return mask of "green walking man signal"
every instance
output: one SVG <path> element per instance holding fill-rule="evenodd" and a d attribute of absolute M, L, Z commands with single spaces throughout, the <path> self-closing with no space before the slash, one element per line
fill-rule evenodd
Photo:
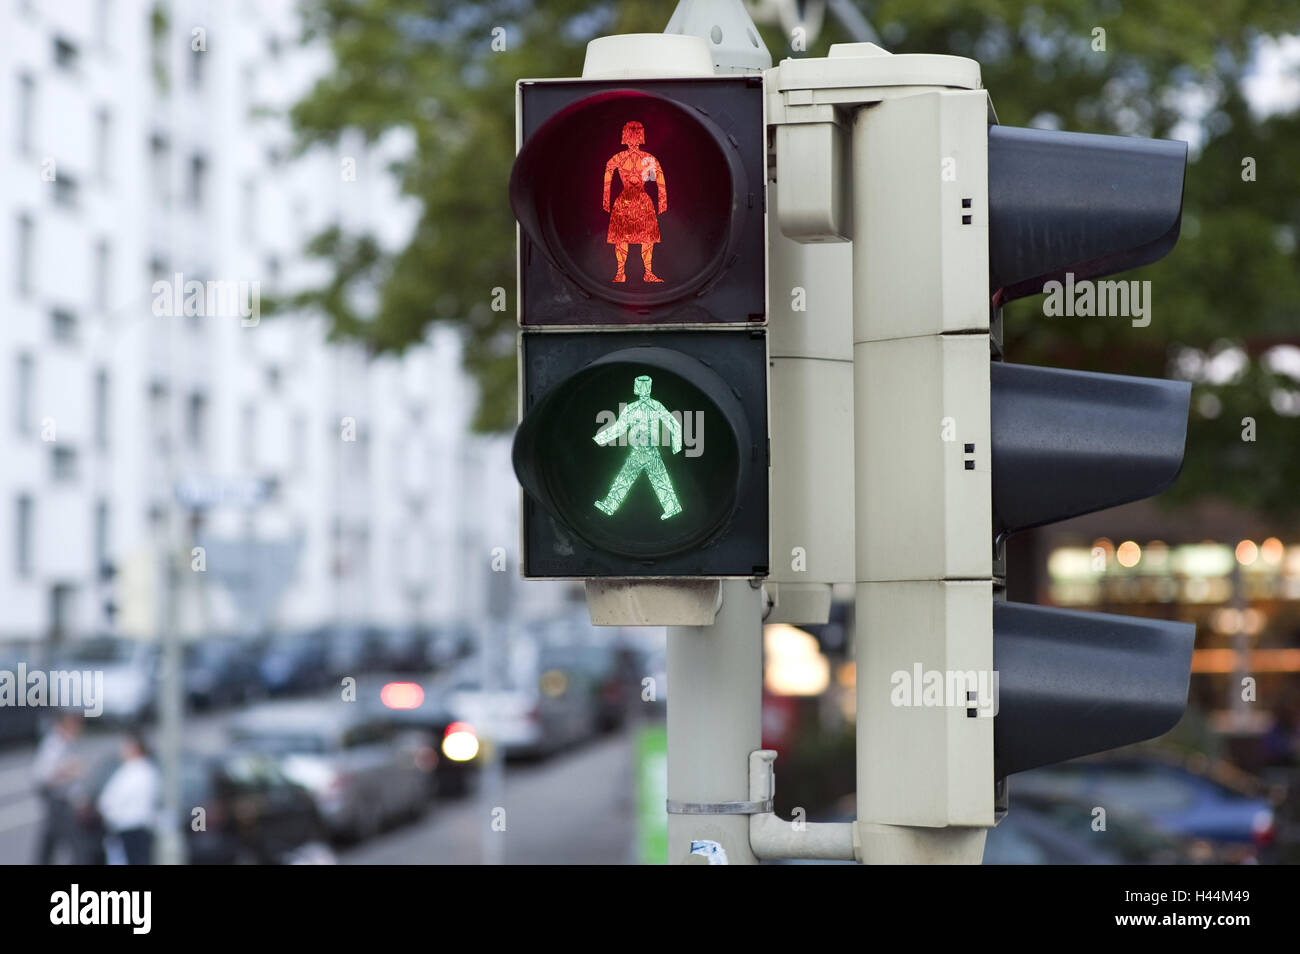
<path fill-rule="evenodd" d="M 660 425 L 666 426 L 671 434 L 673 454 L 681 453 L 682 447 L 682 428 L 678 420 L 658 401 L 650 398 L 652 379 L 645 374 L 635 377 L 633 390 L 638 400 L 625 406 L 616 421 L 596 434 L 592 439 L 602 447 L 625 435 L 630 450 L 627 459 L 616 476 L 605 498 L 595 502 L 595 507 L 608 515 L 613 515 L 619 508 L 642 471 L 646 472 L 663 511 L 660 520 L 667 520 L 683 511 L 659 452 Z"/>

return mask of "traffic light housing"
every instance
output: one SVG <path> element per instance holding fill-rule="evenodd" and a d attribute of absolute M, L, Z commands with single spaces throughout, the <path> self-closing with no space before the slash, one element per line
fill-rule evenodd
<path fill-rule="evenodd" d="M 1088 281 L 1155 260 L 1173 248 L 1180 220 L 1186 145 L 999 127 L 976 74 L 964 73 L 944 57 L 890 56 L 867 51 L 824 97 L 861 97 L 851 130 L 857 548 L 858 816 L 865 857 L 978 857 L 979 835 L 1007 806 L 1007 775 L 1138 741 L 1164 732 L 1179 719 L 1187 700 L 1193 625 L 1005 602 L 1005 541 L 1009 534 L 1154 495 L 1173 482 L 1182 465 L 1190 389 L 1186 383 L 1013 364 L 1014 332 L 1003 341 L 1002 303 L 1046 291 L 1050 281 Z M 782 63 L 786 114 L 806 101 L 803 88 L 824 89 L 829 69 Z M 929 832 L 946 828 L 953 854 L 927 855 Z M 835 216 L 806 214 L 832 241 Z M 942 76 L 948 85 L 923 86 L 926 75 Z"/>
<path fill-rule="evenodd" d="M 523 326 L 710 324 L 763 326 L 766 318 L 764 196 L 765 152 L 761 77 L 642 80 L 623 82 L 580 80 L 520 82 L 519 97 L 521 147 L 510 180 L 510 200 L 521 230 L 519 275 Z M 633 262 L 623 282 L 612 282 L 614 258 L 609 247 L 621 234 L 634 246 L 646 226 L 654 232 L 654 272 L 665 280 L 646 283 Z M 645 200 L 634 189 L 620 211 L 620 181 L 628 172 L 608 167 L 629 137 L 639 138 L 636 174 L 644 180 Z"/>
<path fill-rule="evenodd" d="M 989 261 L 991 290 L 995 304 L 1042 292 L 1046 282 L 1062 279 L 1068 270 L 1080 281 L 1104 276 L 1155 262 L 1168 253 L 1177 241 L 1181 218 L 1186 142 L 998 126 L 988 128 Z"/>
<path fill-rule="evenodd" d="M 993 126 L 989 130 L 989 272 L 993 304 L 1044 291 L 1044 284 L 1070 276 L 1079 283 L 1158 260 L 1175 245 L 1180 227 L 1186 143 Z M 1170 486 L 1182 468 L 1191 386 L 1183 382 L 993 362 L 990 368 L 990 416 L 993 534 L 998 545 L 1010 534 L 1153 496 Z M 996 777 L 1152 738 L 1174 727 L 1186 704 L 1195 629 L 1191 624 L 998 602 L 994 605 L 993 655 L 1001 689 L 994 744 Z"/>
<path fill-rule="evenodd" d="M 524 491 L 525 570 L 529 575 L 584 578 L 654 576 L 761 576 L 766 574 L 768 494 L 765 341 L 761 333 L 695 332 L 553 333 L 523 336 L 522 349 L 525 413 L 512 449 L 515 469 Z M 673 422 L 649 419 L 621 430 L 619 421 L 638 400 L 637 381 L 646 379 L 647 397 L 666 408 Z"/>
<path fill-rule="evenodd" d="M 768 451 L 766 305 L 765 133 L 761 77 L 736 76 L 690 79 L 520 81 L 518 88 L 519 151 L 510 181 L 510 202 L 519 223 L 520 420 L 512 462 L 523 491 L 523 573 L 528 578 L 753 577 L 768 571 Z"/>

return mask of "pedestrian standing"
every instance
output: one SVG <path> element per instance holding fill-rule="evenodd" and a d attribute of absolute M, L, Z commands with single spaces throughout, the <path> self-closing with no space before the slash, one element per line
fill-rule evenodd
<path fill-rule="evenodd" d="M 42 803 L 43 815 L 42 826 L 37 842 L 36 864 L 53 864 L 62 846 L 67 848 L 72 863 L 79 862 L 77 817 L 73 798 L 75 785 L 83 775 L 84 767 L 77 747 L 83 726 L 80 714 L 73 712 L 61 712 L 38 746 L 33 767 L 38 797 Z"/>
<path fill-rule="evenodd" d="M 150 758 L 142 735 L 131 733 L 122 744 L 122 763 L 110 777 L 97 801 L 97 807 L 106 827 L 106 851 L 111 863 L 134 865 L 151 863 L 155 828 L 158 820 L 161 791 L 161 775 Z"/>

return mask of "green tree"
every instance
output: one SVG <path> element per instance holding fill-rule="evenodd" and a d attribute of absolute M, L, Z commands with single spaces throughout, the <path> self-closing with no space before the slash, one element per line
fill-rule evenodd
<path fill-rule="evenodd" d="M 955 9 L 951 0 L 883 0 L 859 4 L 892 52 L 945 52 L 978 59 L 1001 123 L 1165 138 L 1189 134 L 1198 148 L 1188 172 L 1182 240 L 1167 260 L 1124 277 L 1152 280 L 1153 321 L 1143 329 L 1121 320 L 1045 318 L 1039 297 L 1015 303 L 1004 311 L 1005 345 L 1010 360 L 1138 374 L 1193 373 L 1214 357 L 1215 380 L 1197 380 L 1187 462 L 1176 500 L 1209 493 L 1277 511 L 1296 510 L 1300 477 L 1300 382 L 1267 367 L 1259 358 L 1273 345 L 1300 339 L 1300 272 L 1297 268 L 1300 198 L 1288 160 L 1300 153 L 1300 113 L 1254 116 L 1242 93 L 1259 44 L 1271 36 L 1300 32 L 1300 11 L 1292 0 L 1111 0 L 971 1 Z M 514 229 L 505 189 L 514 152 L 514 83 L 518 78 L 579 75 L 586 41 L 604 33 L 661 31 L 675 4 L 666 0 L 482 0 L 304 0 L 305 33 L 327 38 L 337 65 L 291 110 L 301 149 L 334 143 L 348 130 L 373 140 L 399 127 L 413 134 L 414 153 L 396 169 L 403 191 L 418 202 L 422 214 L 407 247 L 387 253 L 369 236 L 330 230 L 314 239 L 309 251 L 332 265 L 332 280 L 297 297 L 299 304 L 323 307 L 338 335 L 359 339 L 375 350 L 398 350 L 421 338 L 432 322 L 450 322 L 464 330 L 467 366 L 481 387 L 475 427 L 501 431 L 514 421 Z M 830 42 L 844 40 L 830 25 L 806 52 L 795 53 L 779 29 L 761 27 L 774 58 L 824 55 Z M 1252 356 L 1233 375 L 1218 374 L 1238 347 Z M 509 309 L 493 312 L 490 301 L 496 288 L 507 289 Z M 1246 417 L 1255 419 L 1255 442 L 1241 440 Z M 1247 158 L 1254 159 L 1254 181 L 1243 175 Z"/>

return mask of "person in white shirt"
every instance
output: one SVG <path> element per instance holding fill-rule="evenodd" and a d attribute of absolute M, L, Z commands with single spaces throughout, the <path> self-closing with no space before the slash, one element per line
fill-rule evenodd
<path fill-rule="evenodd" d="M 96 806 L 107 830 L 106 851 L 110 859 L 123 858 L 125 864 L 150 864 L 152 857 L 154 831 L 158 818 L 161 795 L 161 777 L 157 768 L 149 758 L 143 738 L 134 734 L 128 736 L 122 746 L 123 762 L 110 777 L 99 797 Z"/>
<path fill-rule="evenodd" d="M 36 752 L 33 769 L 37 792 L 44 809 L 43 825 L 37 843 L 36 864 L 53 864 L 61 846 L 67 846 L 73 863 L 81 862 L 78 840 L 78 828 L 73 795 L 76 783 L 83 775 L 84 767 L 77 750 L 83 722 L 76 712 L 63 712 L 58 715 L 56 722 L 43 738 Z"/>

